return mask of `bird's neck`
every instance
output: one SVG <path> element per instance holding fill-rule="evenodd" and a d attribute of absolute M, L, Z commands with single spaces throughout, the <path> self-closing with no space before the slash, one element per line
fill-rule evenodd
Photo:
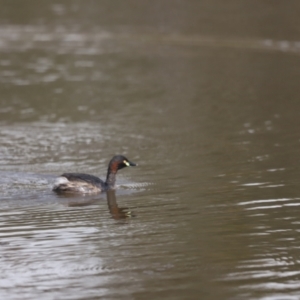
<path fill-rule="evenodd" d="M 109 189 L 110 188 L 114 188 L 115 186 L 117 170 L 112 168 L 108 168 L 107 176 L 106 181 L 107 182 L 105 182 Z"/>

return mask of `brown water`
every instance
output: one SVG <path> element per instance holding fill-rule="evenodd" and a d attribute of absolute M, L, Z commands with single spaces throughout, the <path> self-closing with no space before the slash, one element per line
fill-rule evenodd
<path fill-rule="evenodd" d="M 298 2 L 240 1 L 83 1 L 15 1 L 0 1 L 0 240 L 0 299 L 273 299 L 300 299 L 300 219 L 298 209 L 300 202 L 299 99 L 300 52 Z M 55 176 L 65 172 L 84 172 L 104 177 L 109 159 L 116 153 L 123 154 L 140 166 L 122 170 L 118 175 L 119 188 L 114 192 L 93 196 L 64 197 L 53 194 L 50 188 Z"/>

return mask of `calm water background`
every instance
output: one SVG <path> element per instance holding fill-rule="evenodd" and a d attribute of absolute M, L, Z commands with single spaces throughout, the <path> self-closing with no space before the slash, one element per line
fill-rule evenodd
<path fill-rule="evenodd" d="M 299 82 L 300 70 L 300 26 L 298 1 L 209 1 L 39 1 L 1 1 L 0 16 L 0 299 L 9 299 L 289 299 L 300 299 L 300 186 Z M 51 185 L 55 176 L 67 171 L 89 173 L 105 177 L 108 160 L 116 153 L 123 153 L 140 167 L 123 169 L 118 176 L 119 189 L 115 192 L 91 197 L 60 198 L 51 192 Z"/>

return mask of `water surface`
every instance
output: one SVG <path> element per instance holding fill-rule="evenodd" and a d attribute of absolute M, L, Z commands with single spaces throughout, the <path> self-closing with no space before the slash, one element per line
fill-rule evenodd
<path fill-rule="evenodd" d="M 299 226 L 298 209 L 300 198 L 298 184 L 299 140 L 299 52 L 297 2 L 269 4 L 263 1 L 231 1 L 214 5 L 207 1 L 143 1 L 113 1 L 58 1 L 51 3 L 29 0 L 25 9 L 21 0 L 12 2 L 2 1 L 0 35 L 0 254 L 0 299 L 7 299 L 174 299 L 298 299 L 300 286 L 299 275 Z M 84 172 L 105 178 L 108 161 L 115 154 L 123 154 L 140 166 L 122 170 L 118 175 L 116 191 L 101 195 L 69 197 L 58 196 L 51 191 L 53 180 L 63 172 Z"/>

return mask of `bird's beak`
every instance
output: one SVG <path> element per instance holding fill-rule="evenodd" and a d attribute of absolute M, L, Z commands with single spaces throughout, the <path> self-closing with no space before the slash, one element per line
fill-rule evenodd
<path fill-rule="evenodd" d="M 124 163 L 127 167 L 132 166 L 136 166 L 138 165 L 134 163 L 129 161 L 124 161 Z"/>

